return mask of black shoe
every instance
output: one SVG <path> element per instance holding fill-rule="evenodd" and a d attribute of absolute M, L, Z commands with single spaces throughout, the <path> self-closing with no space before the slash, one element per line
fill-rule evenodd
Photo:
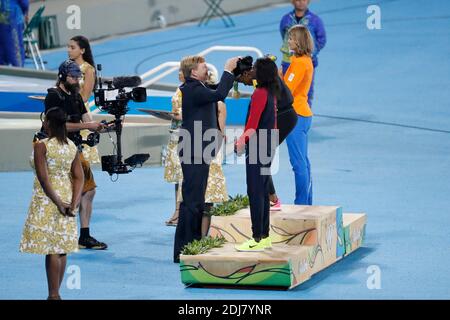
<path fill-rule="evenodd" d="M 78 245 L 80 249 L 88 249 L 99 250 L 103 250 L 107 249 L 108 246 L 104 243 L 100 242 L 91 236 L 84 238 L 79 238 Z"/>

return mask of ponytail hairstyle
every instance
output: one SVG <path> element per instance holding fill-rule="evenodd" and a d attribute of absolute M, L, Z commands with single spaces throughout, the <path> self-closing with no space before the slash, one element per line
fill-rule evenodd
<path fill-rule="evenodd" d="M 280 94 L 280 90 L 281 90 L 278 78 L 279 78 L 277 66 L 273 60 L 267 57 L 263 57 L 256 60 L 255 66 L 256 72 L 256 80 L 258 84 L 257 87 L 261 88 L 265 88 L 275 97 L 279 98 Z"/>
<path fill-rule="evenodd" d="M 314 42 L 311 35 L 309 31 L 306 26 L 300 25 L 295 25 L 289 29 L 288 34 L 292 39 L 295 43 L 294 54 L 298 57 L 305 55 L 311 57 L 314 51 Z"/>

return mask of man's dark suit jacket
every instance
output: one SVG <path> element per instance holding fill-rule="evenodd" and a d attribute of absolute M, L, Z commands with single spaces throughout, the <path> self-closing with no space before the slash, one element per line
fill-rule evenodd
<path fill-rule="evenodd" d="M 208 164 L 213 156 L 214 158 L 222 141 L 222 136 L 218 130 L 217 101 L 224 101 L 233 85 L 234 79 L 234 75 L 228 72 L 224 72 L 216 89 L 212 89 L 200 81 L 187 76 L 185 83 L 179 87 L 182 93 L 182 124 L 180 133 L 179 148 L 179 154 L 182 162 L 189 160 L 198 159 L 203 157 Z M 185 134 L 190 134 L 190 139 L 186 139 Z M 207 135 L 204 135 L 208 129 Z"/>

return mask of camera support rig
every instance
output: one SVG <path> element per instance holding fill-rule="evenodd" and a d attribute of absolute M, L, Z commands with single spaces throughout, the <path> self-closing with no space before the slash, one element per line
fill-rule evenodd
<path fill-rule="evenodd" d="M 97 68 L 99 75 L 97 81 L 98 87 L 94 89 L 95 104 L 103 111 L 107 112 L 115 117 L 114 124 L 114 131 L 116 132 L 117 144 L 117 151 L 115 155 L 101 156 L 102 171 L 107 171 L 111 176 L 114 174 L 126 174 L 131 172 L 137 166 L 141 166 L 151 156 L 148 154 L 135 154 L 131 156 L 123 161 L 121 138 L 123 129 L 122 118 L 129 110 L 127 105 L 130 100 L 137 102 L 145 102 L 147 97 L 145 88 L 141 87 L 137 87 L 141 82 L 140 77 L 121 77 L 115 78 L 111 81 L 106 81 L 107 86 L 104 90 L 100 73 L 103 67 L 99 64 Z M 126 92 L 125 87 L 134 87 L 130 92 Z"/>

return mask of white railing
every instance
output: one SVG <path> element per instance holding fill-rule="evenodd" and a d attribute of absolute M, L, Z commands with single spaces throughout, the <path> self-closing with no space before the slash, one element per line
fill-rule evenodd
<path fill-rule="evenodd" d="M 146 72 L 140 76 L 143 81 L 142 87 L 148 87 L 153 84 L 170 74 L 179 70 L 179 62 L 166 62 Z M 205 56 L 211 52 L 222 51 L 233 52 L 237 51 L 242 52 L 254 52 L 258 57 L 262 57 L 263 55 L 262 51 L 257 48 L 253 47 L 243 46 L 214 46 L 200 52 L 196 55 Z M 170 68 L 159 75 L 149 80 L 145 81 L 145 79 L 168 67 Z M 217 80 L 218 74 L 216 67 L 208 63 L 208 68 L 215 74 Z"/>
<path fill-rule="evenodd" d="M 254 52 L 259 56 L 257 57 L 262 57 L 263 55 L 262 51 L 255 47 L 241 46 L 213 46 L 199 53 L 198 54 L 198 55 L 203 56 L 205 56 L 211 52 L 216 51 L 245 51 Z"/>
<path fill-rule="evenodd" d="M 164 69 L 165 68 L 169 67 L 171 69 L 169 69 L 155 77 L 143 83 L 142 86 L 147 88 L 153 84 L 159 81 L 159 80 L 172 73 L 179 70 L 180 62 L 170 61 L 162 64 L 152 69 L 140 76 L 142 80 L 143 79 L 147 78 L 152 75 Z M 216 67 L 214 65 L 207 63 L 208 68 L 212 73 L 215 77 L 217 80 L 218 75 L 218 71 Z"/>

